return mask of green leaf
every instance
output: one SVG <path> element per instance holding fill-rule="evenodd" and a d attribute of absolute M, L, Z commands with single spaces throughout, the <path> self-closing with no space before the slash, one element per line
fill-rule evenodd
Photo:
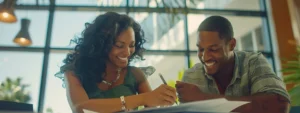
<path fill-rule="evenodd" d="M 287 81 L 284 82 L 287 84 L 296 84 L 300 83 L 300 80 L 298 79 L 292 80 L 294 79 Z"/>
<path fill-rule="evenodd" d="M 300 72 L 299 70 L 300 68 L 295 67 L 291 67 L 290 65 L 290 67 L 282 69 L 281 71 L 284 72 Z"/>
<path fill-rule="evenodd" d="M 15 82 L 16 85 L 20 85 L 22 80 L 22 79 L 18 77 Z"/>
<path fill-rule="evenodd" d="M 288 64 L 298 64 L 298 67 L 300 62 L 297 60 L 290 60 L 292 61 L 287 61 Z"/>
<path fill-rule="evenodd" d="M 300 81 L 300 75 L 296 73 L 292 74 L 284 76 L 283 75 L 284 82 L 288 83 L 289 82 L 294 82 L 292 81 L 296 82 L 294 81 Z"/>
<path fill-rule="evenodd" d="M 289 64 L 285 64 L 282 66 L 286 68 L 283 69 L 288 68 L 298 68 L 299 69 L 300 68 L 299 64 L 295 63 L 287 63 Z"/>
<path fill-rule="evenodd" d="M 292 106 L 300 106 L 300 85 L 298 85 L 296 86 L 289 91 L 289 93 L 291 97 L 291 102 Z"/>

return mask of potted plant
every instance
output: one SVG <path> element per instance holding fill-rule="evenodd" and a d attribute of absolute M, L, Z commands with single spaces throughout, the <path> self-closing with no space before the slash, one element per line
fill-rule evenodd
<path fill-rule="evenodd" d="M 284 82 L 287 84 L 293 84 L 293 86 L 292 88 L 288 90 L 288 92 L 291 98 L 291 105 L 294 106 L 300 106 L 300 46 L 298 46 L 297 49 L 296 59 L 294 60 L 287 60 L 287 63 L 283 65 L 285 67 L 282 70 L 283 73 L 285 73 L 285 76 L 283 76 Z"/>
<path fill-rule="evenodd" d="M 26 89 L 29 85 L 21 83 L 22 81 L 21 77 L 14 80 L 9 79 L 11 78 L 7 78 L 6 80 L 1 83 L 0 81 L 0 100 L 9 101 L 15 102 L 28 103 L 31 99 L 29 92 Z"/>

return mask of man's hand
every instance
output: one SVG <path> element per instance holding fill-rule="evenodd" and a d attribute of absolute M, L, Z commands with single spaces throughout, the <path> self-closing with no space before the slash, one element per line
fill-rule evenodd
<path fill-rule="evenodd" d="M 175 85 L 178 95 L 178 99 L 179 97 L 180 102 L 189 102 L 194 101 L 205 100 L 205 95 L 207 94 L 202 93 L 202 92 L 199 88 L 199 87 L 193 84 L 177 81 L 176 80 L 176 85 Z"/>

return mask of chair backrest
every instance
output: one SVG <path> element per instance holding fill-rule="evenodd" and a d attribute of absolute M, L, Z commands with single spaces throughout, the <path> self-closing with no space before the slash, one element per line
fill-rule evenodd
<path fill-rule="evenodd" d="M 0 100 L 0 112 L 5 111 L 16 112 L 14 111 L 21 112 L 33 112 L 33 106 L 32 104 L 22 103 L 12 102 L 8 101 L 4 101 Z"/>
<path fill-rule="evenodd" d="M 153 66 L 149 66 L 145 67 L 137 67 L 139 68 L 143 71 L 146 76 L 146 78 L 147 78 L 153 74 L 156 70 Z"/>

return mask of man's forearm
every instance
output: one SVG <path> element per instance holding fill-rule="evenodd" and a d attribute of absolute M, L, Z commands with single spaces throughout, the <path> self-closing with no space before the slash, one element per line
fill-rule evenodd
<path fill-rule="evenodd" d="M 252 103 L 247 104 L 236 109 L 233 111 L 242 112 L 247 112 L 264 113 L 288 113 L 289 103 L 288 99 L 280 95 L 276 94 L 259 94 L 255 95 L 246 97 L 236 98 L 229 97 L 228 100 L 234 100 L 249 101 Z"/>
<path fill-rule="evenodd" d="M 203 100 L 219 98 L 226 98 L 227 100 L 238 101 L 249 101 L 250 103 L 237 108 L 234 110 L 233 111 L 233 112 L 252 113 L 287 113 L 288 111 L 289 105 L 289 101 L 284 97 L 280 95 L 276 94 L 258 94 L 250 96 L 236 97 L 231 97 L 222 95 L 212 94 L 208 94 L 197 98 L 197 100 Z"/>

